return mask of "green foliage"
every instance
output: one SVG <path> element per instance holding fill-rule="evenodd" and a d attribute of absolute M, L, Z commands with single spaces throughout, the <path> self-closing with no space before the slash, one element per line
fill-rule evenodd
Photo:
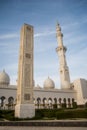
<path fill-rule="evenodd" d="M 72 105 L 74 109 L 77 108 L 77 103 L 75 102 L 73 102 Z"/>
<path fill-rule="evenodd" d="M 32 119 L 41 119 L 44 115 L 43 116 L 43 111 L 40 110 L 42 109 L 39 109 L 35 110 L 35 117 Z"/>
<path fill-rule="evenodd" d="M 56 109 L 57 109 L 57 104 L 53 104 L 53 108 Z"/>
<path fill-rule="evenodd" d="M 14 115 L 14 110 L 0 110 L 0 120 L 6 120 L 13 121 L 28 120 L 33 120 L 48 119 L 68 119 L 83 118 L 87 118 L 87 109 L 36 109 L 35 112 L 35 117 L 31 119 L 29 118 L 23 119 L 15 118 Z"/>
<path fill-rule="evenodd" d="M 8 120 L 12 120 L 14 117 L 14 111 L 12 110 L 0 110 L 0 120 L 3 119 Z"/>
<path fill-rule="evenodd" d="M 66 103 L 62 103 L 62 108 L 66 108 Z"/>
<path fill-rule="evenodd" d="M 55 117 L 56 109 L 37 109 L 36 112 L 36 116 L 35 114 L 36 118 L 38 113 L 40 117 L 41 118 L 51 118 Z"/>
<path fill-rule="evenodd" d="M 64 119 L 72 117 L 72 114 L 67 111 L 68 112 L 60 111 L 62 112 L 57 112 L 56 114 L 56 118 L 59 119 Z"/>
<path fill-rule="evenodd" d="M 85 104 L 85 108 L 87 108 L 87 101 Z"/>
<path fill-rule="evenodd" d="M 79 118 L 87 118 L 87 110 L 67 110 L 65 111 L 57 112 L 56 114 L 56 118 L 59 119 L 66 119 Z"/>

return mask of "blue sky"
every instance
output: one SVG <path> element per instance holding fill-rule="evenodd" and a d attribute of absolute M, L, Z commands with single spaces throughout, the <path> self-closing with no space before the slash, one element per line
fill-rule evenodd
<path fill-rule="evenodd" d="M 6 71 L 10 76 L 11 80 L 11 84 L 16 84 L 17 75 L 18 69 L 19 43 L 20 45 L 20 32 L 21 26 L 25 23 L 29 24 L 34 26 L 34 73 L 35 85 L 40 84 L 38 85 L 43 86 L 44 81 L 48 76 L 54 80 L 56 87 L 56 88 L 60 88 L 59 64 L 58 56 L 55 50 L 55 49 L 58 45 L 56 38 L 56 25 L 57 21 L 59 22 L 62 29 L 63 35 L 64 35 L 63 40 L 64 45 L 66 46 L 68 50 L 66 53 L 67 63 L 69 67 L 71 82 L 76 79 L 80 78 L 84 78 L 87 79 L 87 0 L 0 0 L 0 62 L 0 73 L 4 68 Z"/>

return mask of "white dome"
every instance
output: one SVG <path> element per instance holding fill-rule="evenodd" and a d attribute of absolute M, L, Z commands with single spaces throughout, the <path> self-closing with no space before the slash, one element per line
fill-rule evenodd
<path fill-rule="evenodd" d="M 10 83 L 10 77 L 9 76 L 5 71 L 4 69 L 3 72 L 0 73 L 0 84 L 5 85 L 9 85 Z"/>
<path fill-rule="evenodd" d="M 34 88 L 41 89 L 40 85 L 38 83 L 37 86 Z"/>
<path fill-rule="evenodd" d="M 54 81 L 50 78 L 48 77 L 44 82 L 44 88 L 47 89 L 54 89 L 55 87 Z"/>

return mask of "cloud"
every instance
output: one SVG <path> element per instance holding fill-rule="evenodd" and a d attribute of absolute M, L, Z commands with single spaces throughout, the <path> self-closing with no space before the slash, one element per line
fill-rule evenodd
<path fill-rule="evenodd" d="M 56 33 L 54 32 L 56 31 L 45 31 L 47 32 L 37 33 L 33 36 L 36 38 L 39 37 L 48 36 Z"/>
<path fill-rule="evenodd" d="M 19 35 L 14 33 L 15 34 L 8 34 L 0 35 L 0 40 L 8 39 L 17 38 L 19 37 Z"/>
<path fill-rule="evenodd" d="M 87 23 L 87 16 L 83 16 L 82 19 L 74 21 L 73 20 L 69 23 L 64 24 L 66 23 L 64 23 L 62 26 L 61 24 L 59 25 L 63 27 L 61 28 L 67 31 L 67 29 L 71 30 L 69 33 L 71 33 L 71 32 L 73 28 L 77 28 L 81 26 L 82 25 L 84 25 L 84 23 Z M 54 29 L 53 25 L 49 26 L 51 25 L 47 26 L 44 26 L 46 27 L 42 28 L 43 31 L 35 34 L 34 37 L 37 38 L 35 37 L 47 36 L 51 35 L 56 34 L 56 28 L 54 31 L 53 27 Z M 76 29 L 72 32 L 74 33 L 79 30 Z M 52 31 L 47 31 L 50 30 Z M 45 31 L 44 32 L 44 30 L 45 30 Z M 67 33 L 67 32 L 66 31 L 66 33 Z"/>

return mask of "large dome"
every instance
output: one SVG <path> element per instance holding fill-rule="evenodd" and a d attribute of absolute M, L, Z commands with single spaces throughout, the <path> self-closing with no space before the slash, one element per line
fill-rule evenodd
<path fill-rule="evenodd" d="M 3 72 L 0 73 L 0 84 L 3 85 L 9 85 L 10 83 L 10 77 L 9 76 L 5 71 L 4 69 Z"/>
<path fill-rule="evenodd" d="M 48 77 L 44 82 L 44 88 L 47 89 L 54 89 L 55 87 L 54 81 L 50 78 Z"/>

